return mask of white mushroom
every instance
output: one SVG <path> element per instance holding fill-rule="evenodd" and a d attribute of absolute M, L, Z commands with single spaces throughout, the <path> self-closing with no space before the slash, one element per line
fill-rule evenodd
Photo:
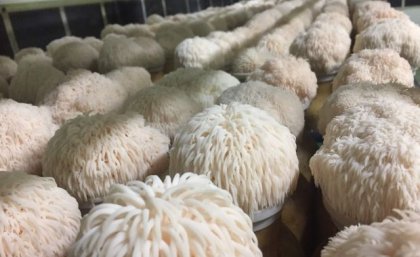
<path fill-rule="evenodd" d="M 304 107 L 306 109 L 316 95 L 318 85 L 316 75 L 311 70 L 308 62 L 301 58 L 297 58 L 290 55 L 285 55 L 280 57 L 267 61 L 262 67 L 249 75 L 248 80 L 253 80 L 262 81 L 273 86 L 288 90 L 294 93 L 298 96 Z"/>
<path fill-rule="evenodd" d="M 374 84 L 379 84 L 394 83 L 402 85 L 404 87 L 409 88 L 414 86 L 414 79 L 410 65 L 406 59 L 400 57 L 398 53 L 390 49 L 366 49 L 350 56 L 345 62 L 339 70 L 333 81 L 332 89 L 335 90 L 342 85 L 359 83 L 362 82 L 368 82 Z"/>
<path fill-rule="evenodd" d="M 45 98 L 38 98 L 38 103 L 46 105 L 51 107 L 54 120 L 58 124 L 62 124 L 67 120 L 74 118 L 80 114 L 91 113 L 105 113 L 117 110 L 122 106 L 128 95 L 127 89 L 119 83 L 113 81 L 104 76 L 97 73 L 92 73 L 85 71 L 68 76 L 66 81 L 50 91 L 45 93 Z"/>
<path fill-rule="evenodd" d="M 46 148 L 48 142 L 58 128 L 53 122 L 49 108 L 45 107 L 39 107 L 22 103 L 18 103 L 12 100 L 2 99 L 0 102 L 0 149 L 0 171 L 22 171 L 34 174 L 41 174 L 41 160 Z"/>
<path fill-rule="evenodd" d="M 420 108 L 412 103 L 383 98 L 350 109 L 331 120 L 327 127 L 323 147 L 310 159 L 310 167 L 315 180 L 315 184 L 321 188 L 324 204 L 338 227 L 360 223 L 365 224 L 382 220 L 388 216 L 394 208 L 420 211 L 419 177 L 420 157 L 420 137 L 418 133 L 420 129 Z"/>
<path fill-rule="evenodd" d="M 228 104 L 234 102 L 238 102 L 244 104 L 248 104 L 261 109 L 267 112 L 283 125 L 289 128 L 290 132 L 296 137 L 300 135 L 304 126 L 304 109 L 298 97 L 292 92 L 280 88 L 276 88 L 260 81 L 249 81 L 228 89 L 224 91 L 217 101 L 218 104 Z"/>
<path fill-rule="evenodd" d="M 0 172 L 0 200 L 2 207 L 0 210 L 1 221 L 0 232 L 0 256 L 10 256 L 31 257 L 35 256 L 52 257 L 65 257 L 69 248 L 75 242 L 80 226 L 81 214 L 76 200 L 72 197 L 64 190 L 58 187 L 53 178 L 44 178 L 19 172 Z"/>
<path fill-rule="evenodd" d="M 258 247 L 256 235 L 252 232 L 252 223 L 245 213 L 233 204 L 231 196 L 227 192 L 216 187 L 207 178 L 188 173 L 181 176 L 167 177 L 162 181 L 156 176 L 151 176 L 147 178 L 145 183 L 139 181 L 131 182 L 126 186 L 122 185 L 115 185 L 111 187 L 110 192 L 105 198 L 105 203 L 96 207 L 83 219 L 78 239 L 70 251 L 68 257 L 108 256 L 134 256 L 141 255 L 153 257 L 188 256 L 204 257 L 210 256 L 253 257 L 263 257 Z"/>
<path fill-rule="evenodd" d="M 351 40 L 349 34 L 343 27 L 338 27 L 333 24 L 322 22 L 317 22 L 316 25 L 312 26 L 308 30 L 297 37 L 292 44 L 290 48 L 290 53 L 294 55 L 308 60 L 313 71 L 319 76 L 328 75 L 336 72 L 347 57 L 350 51 Z"/>
<path fill-rule="evenodd" d="M 355 44 L 353 50 L 357 53 L 364 49 L 381 49 L 388 48 L 392 49 L 408 61 L 413 69 L 420 67 L 420 27 L 410 20 L 402 19 L 385 19 L 367 28 L 356 36 Z"/>
<path fill-rule="evenodd" d="M 14 76 L 17 71 L 17 65 L 15 61 L 9 57 L 5 56 L 0 56 L 0 76 L 4 78 L 5 80 L 9 80 Z"/>
<path fill-rule="evenodd" d="M 329 241 L 328 245 L 322 250 L 321 257 L 361 257 L 366 256 L 397 257 L 406 257 L 417 256 L 420 251 L 420 214 L 408 211 L 399 211 L 401 217 L 397 218 L 389 218 L 381 222 L 374 223 L 370 225 L 351 226 L 340 232 Z"/>
<path fill-rule="evenodd" d="M 65 123 L 55 134 L 48 143 L 47 149 L 42 162 L 43 170 L 43 176 L 50 176 L 54 177 L 58 185 L 64 188 L 81 203 L 89 203 L 98 201 L 107 194 L 110 187 L 116 183 L 126 183 L 133 180 L 144 179 L 147 175 L 160 173 L 167 169 L 168 159 L 169 138 L 153 128 L 145 126 L 143 116 L 132 113 L 123 115 L 113 114 L 86 116 L 79 116 Z"/>
<path fill-rule="evenodd" d="M 132 111 L 141 114 L 145 119 L 147 125 L 157 129 L 168 136 L 172 139 L 174 138 L 175 134 L 192 116 L 201 111 L 201 106 L 190 98 L 185 92 L 175 87 L 169 87 L 159 86 L 155 86 L 146 88 L 140 91 L 135 95 L 127 100 L 124 108 L 124 112 L 128 112 Z"/>
<path fill-rule="evenodd" d="M 255 211 L 280 205 L 284 202 L 285 197 L 295 189 L 299 172 L 296 151 L 295 137 L 290 133 L 289 129 L 279 123 L 266 112 L 254 107 L 237 103 L 232 103 L 228 105 L 213 106 L 194 116 L 175 138 L 170 154 L 170 161 L 169 170 L 171 174 L 187 170 L 206 175 L 218 186 L 230 192 L 235 202 L 246 212 L 252 216 Z"/>
<path fill-rule="evenodd" d="M 45 56 L 39 55 L 30 55 L 20 61 L 16 75 L 12 80 L 9 89 L 9 97 L 17 101 L 33 104 L 37 102 L 37 97 L 44 97 L 44 92 L 56 88 L 65 77 L 64 73 L 54 67 L 53 67 L 51 59 Z"/>

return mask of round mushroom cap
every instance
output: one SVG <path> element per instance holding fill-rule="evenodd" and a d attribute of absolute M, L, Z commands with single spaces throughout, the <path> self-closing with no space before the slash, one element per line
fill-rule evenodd
<path fill-rule="evenodd" d="M 420 159 L 420 138 L 418 132 L 420 128 L 420 108 L 414 104 L 382 98 L 378 101 L 372 101 L 350 109 L 331 120 L 327 127 L 323 145 L 310 160 L 310 167 L 314 178 L 315 184 L 321 188 L 324 204 L 332 217 L 340 227 L 359 223 L 366 224 L 382 220 L 390 214 L 393 208 L 420 211 L 419 175 Z"/>
<path fill-rule="evenodd" d="M 0 75 L 0 95 L 1 95 L 0 99 L 4 97 L 4 98 L 8 97 L 9 85 L 7 81 L 2 77 Z"/>
<path fill-rule="evenodd" d="M 420 67 L 420 27 L 411 21 L 406 19 L 387 19 L 378 22 L 362 31 L 356 38 L 353 50 L 357 53 L 364 49 L 381 49 L 388 48 L 392 49 L 408 61 L 413 69 Z"/>
<path fill-rule="evenodd" d="M 410 64 L 396 52 L 390 49 L 366 49 L 354 54 L 352 54 L 344 63 L 339 70 L 333 81 L 332 87 L 333 91 L 340 87 L 342 85 L 359 83 L 364 82 L 368 82 L 374 84 L 381 84 L 392 83 L 399 84 L 407 88 L 414 87 L 414 79 Z"/>
<path fill-rule="evenodd" d="M 150 25 L 152 24 L 159 23 L 165 21 L 165 20 L 161 15 L 157 14 L 152 14 L 148 16 L 145 23 Z"/>
<path fill-rule="evenodd" d="M 237 41 L 238 48 L 237 51 L 239 51 L 250 45 L 255 45 L 255 44 L 259 38 L 256 35 L 250 28 L 246 27 L 240 27 L 231 32 L 233 33 L 232 34 Z"/>
<path fill-rule="evenodd" d="M 317 23 L 317 26 L 313 26 L 305 32 L 300 34 L 293 42 L 290 48 L 290 53 L 296 56 L 307 59 L 312 69 L 318 76 L 335 73 L 347 57 L 350 51 L 351 40 L 349 35 L 344 28 L 338 27 L 336 25 L 327 23 Z"/>
<path fill-rule="evenodd" d="M 58 187 L 53 178 L 45 178 L 27 174 L 20 172 L 0 172 L 0 201 L 3 207 L 0 209 L 1 221 L 1 227 L 0 256 L 12 256 L 29 257 L 33 256 L 54 257 L 62 257 L 66 256 L 67 251 L 76 239 L 80 226 L 81 215 L 77 201 L 64 190 Z"/>
<path fill-rule="evenodd" d="M 306 9 L 302 11 L 297 17 L 302 25 L 303 25 L 304 30 L 308 29 L 312 24 L 314 20 L 314 18 L 318 15 L 318 11 L 314 10 L 316 9 L 310 10 L 311 9 Z M 319 1 L 318 0 L 317 5 L 322 4 L 323 1 Z"/>
<path fill-rule="evenodd" d="M 334 1 L 332 1 L 328 3 L 323 7 L 323 13 L 336 13 L 349 17 L 349 9 L 346 2 Z"/>
<path fill-rule="evenodd" d="M 156 34 L 155 38 L 157 42 L 161 45 L 165 53 L 165 57 L 168 59 L 172 59 L 176 48 L 185 39 L 194 37 L 194 34 L 189 27 L 179 23 L 170 22 L 160 23 L 156 30 Z"/>
<path fill-rule="evenodd" d="M 361 257 L 366 256 L 397 257 L 404 257 L 417 256 L 420 251 L 420 214 L 408 211 L 400 211 L 402 218 L 389 218 L 381 222 L 375 223 L 368 225 L 351 226 L 340 232 L 330 240 L 329 244 L 324 248 L 321 254 L 322 257 Z"/>
<path fill-rule="evenodd" d="M 15 54 L 14 59 L 16 62 L 17 63 L 18 63 L 24 58 L 28 56 L 36 55 L 45 56 L 45 52 L 40 48 L 36 47 L 27 47 L 29 48 L 25 48 L 21 49 Z"/>
<path fill-rule="evenodd" d="M 275 30 L 274 29 L 275 32 L 279 31 L 281 33 L 287 33 L 293 35 L 293 39 L 298 35 L 306 30 L 306 25 L 305 21 L 301 20 L 300 18 L 302 14 L 300 15 L 299 15 L 294 18 L 286 24 Z M 312 19 L 311 22 L 312 24 Z"/>
<path fill-rule="evenodd" d="M 112 71 L 106 74 L 106 77 L 119 84 L 127 91 L 128 95 L 136 94 L 140 90 L 149 87 L 153 86 L 150 73 L 142 67 L 123 67 Z"/>
<path fill-rule="evenodd" d="M 62 124 L 66 121 L 82 114 L 89 113 L 106 113 L 117 110 L 121 108 L 128 95 L 126 88 L 102 75 L 86 71 L 71 75 L 65 82 L 46 94 L 44 98 L 39 100 L 38 103 L 49 106 L 51 107 L 53 118 L 57 124 Z"/>
<path fill-rule="evenodd" d="M 189 14 L 178 13 L 176 14 L 168 17 L 168 20 L 176 22 L 185 22 L 190 17 Z"/>
<path fill-rule="evenodd" d="M 124 25 L 125 33 L 122 34 L 128 37 L 145 37 L 154 38 L 155 36 L 155 34 L 150 30 L 150 26 L 145 24 L 132 23 Z"/>
<path fill-rule="evenodd" d="M 260 39 L 257 45 L 257 49 L 263 49 L 271 53 L 271 54 L 278 55 L 288 54 L 290 46 L 295 38 L 293 34 L 288 32 L 289 31 L 283 30 L 284 31 L 277 30 L 276 33 L 267 34 Z"/>
<path fill-rule="evenodd" d="M 228 30 L 232 30 L 237 27 L 240 26 L 242 26 L 247 21 L 249 17 L 248 15 L 249 15 L 246 11 L 242 9 L 243 10 L 233 10 L 228 12 L 224 15 L 226 22 L 228 26 Z"/>
<path fill-rule="evenodd" d="M 54 177 L 58 185 L 65 189 L 81 203 L 94 202 L 106 195 L 112 184 L 119 183 L 126 183 L 133 180 L 144 179 L 147 175 L 159 173 L 167 169 L 168 162 L 169 138 L 153 128 L 145 126 L 143 116 L 133 113 L 121 115 L 110 113 L 112 114 L 87 116 L 81 115 L 65 123 L 54 135 L 49 142 L 42 162 L 43 170 L 43 176 L 49 176 Z"/>
<path fill-rule="evenodd" d="M 230 63 L 231 59 L 237 54 L 237 51 L 239 51 L 241 47 L 241 40 L 240 38 L 241 36 L 237 34 L 239 33 L 214 31 L 207 36 L 207 39 L 217 44 L 222 50 L 222 55 L 224 56 L 225 64 L 225 65 Z"/>
<path fill-rule="evenodd" d="M 152 38 L 156 35 L 151 31 L 150 30 L 149 26 L 144 24 L 128 24 L 123 26 L 119 24 L 110 24 L 106 26 L 105 26 L 103 30 L 101 32 L 101 38 L 104 38 L 110 34 L 114 34 L 121 35 L 128 37 L 148 37 Z"/>
<path fill-rule="evenodd" d="M 195 37 L 194 38 L 190 38 L 183 41 L 176 47 L 175 52 L 175 62 L 177 67 L 198 68 L 204 69 L 211 68 L 217 69 L 223 67 L 225 62 L 222 48 L 217 44 L 205 38 Z"/>
<path fill-rule="evenodd" d="M 227 89 L 234 86 L 240 84 L 240 81 L 228 73 L 223 71 L 208 70 L 196 77 L 192 79 L 189 83 L 183 84 L 174 84 L 177 88 L 182 89 L 195 102 L 200 104 L 203 109 L 212 106 L 216 103 L 217 98 Z"/>
<path fill-rule="evenodd" d="M 161 71 L 165 63 L 165 54 L 163 49 L 154 39 L 146 37 L 137 37 L 133 39 L 137 44 L 141 46 L 145 51 L 145 68 L 146 68 L 152 71 Z"/>
<path fill-rule="evenodd" d="M 232 72 L 239 74 L 245 74 L 253 72 L 259 68 L 264 65 L 265 62 L 276 57 L 273 53 L 265 49 L 261 48 L 256 48 L 255 47 L 246 49 L 239 54 L 234 60 L 232 66 Z"/>
<path fill-rule="evenodd" d="M 126 30 L 123 25 L 117 24 L 108 24 L 102 29 L 101 34 L 101 38 L 103 39 L 107 36 L 111 34 L 124 35 L 126 34 Z"/>
<path fill-rule="evenodd" d="M 5 56 L 0 56 L 0 77 L 2 77 L 6 80 L 10 80 L 15 74 L 17 71 L 17 64 L 14 60 L 9 57 Z"/>
<path fill-rule="evenodd" d="M 228 29 L 228 25 L 224 15 L 216 15 L 212 17 L 208 20 L 208 21 L 214 29 L 214 30 L 219 31 L 227 31 Z"/>
<path fill-rule="evenodd" d="M 233 204 L 231 196 L 225 191 L 214 186 L 208 178 L 188 173 L 181 176 L 177 174 L 173 178 L 167 177 L 162 181 L 156 176 L 149 176 L 145 182 L 136 181 L 130 182 L 126 185 L 113 185 L 105 199 L 105 203 L 95 207 L 83 218 L 79 238 L 70 251 L 69 257 L 87 257 L 95 254 L 106 255 L 136 256 L 138 252 L 148 256 L 160 257 L 179 256 L 216 256 L 249 257 L 263 257 L 258 247 L 257 239 L 252 230 L 252 223 L 249 217 L 239 208 Z"/>
<path fill-rule="evenodd" d="M 251 74 L 247 79 L 250 80 L 262 81 L 273 86 L 291 91 L 297 95 L 302 103 L 305 109 L 307 108 L 312 100 L 316 95 L 318 85 L 316 75 L 311 70 L 308 62 L 301 58 L 297 58 L 291 55 L 286 55 L 267 61 L 262 67 Z"/>
<path fill-rule="evenodd" d="M 228 89 L 224 91 L 217 101 L 218 104 L 229 104 L 233 102 L 238 102 L 244 104 L 248 104 L 261 109 L 273 116 L 279 123 L 289 128 L 290 132 L 296 137 L 301 134 L 304 126 L 304 109 L 298 97 L 292 92 L 280 88 L 276 88 L 260 81 L 249 81 Z"/>
<path fill-rule="evenodd" d="M 33 104 L 37 102 L 37 97 L 44 97 L 44 92 L 55 89 L 65 77 L 63 72 L 55 68 L 52 64 L 52 60 L 46 56 L 38 55 L 30 55 L 21 60 L 19 63 L 18 69 L 16 74 L 12 80 L 9 89 L 9 97 L 17 101 Z"/>
<path fill-rule="evenodd" d="M 356 28 L 359 33 L 368 27 L 382 20 L 397 18 L 400 19 L 404 19 L 409 20 L 409 16 L 407 15 L 403 12 L 396 10 L 393 8 L 383 8 L 385 9 L 381 9 L 373 10 L 365 14 L 358 18 L 356 22 Z"/>
<path fill-rule="evenodd" d="M 78 37 L 72 36 L 64 36 L 64 37 L 51 41 L 46 47 L 46 51 L 48 55 L 52 57 L 55 51 L 59 49 L 61 47 L 69 43 L 76 42 L 83 42 L 83 39 Z"/>
<path fill-rule="evenodd" d="M 274 27 L 282 15 L 283 15 L 281 11 L 277 9 L 273 8 L 272 9 L 268 9 L 268 10 L 257 14 L 253 16 L 253 18 L 247 22 L 246 26 L 251 29 L 257 32 L 257 34 L 262 34 L 266 32 L 270 28 Z"/>
<path fill-rule="evenodd" d="M 214 39 L 220 39 L 228 43 L 233 48 L 238 48 L 239 43 L 237 38 L 235 37 L 235 33 L 230 31 L 224 32 L 226 31 L 213 31 L 206 37 L 211 40 Z"/>
<path fill-rule="evenodd" d="M 129 112 L 133 111 L 142 115 L 146 121 L 146 125 L 157 129 L 168 136 L 172 139 L 174 138 L 175 134 L 192 116 L 201 111 L 201 106 L 190 98 L 185 92 L 175 87 L 155 86 L 143 89 L 135 95 L 127 100 L 124 108 L 124 112 Z"/>
<path fill-rule="evenodd" d="M 198 19 L 194 19 L 196 20 L 189 21 L 188 24 L 189 28 L 191 29 L 195 36 L 204 37 L 211 33 L 211 32 L 215 30 L 212 25 L 204 20 Z"/>
<path fill-rule="evenodd" d="M 247 213 L 253 216 L 253 212 L 265 208 L 280 205 L 284 202 L 285 197 L 295 189 L 299 172 L 295 138 L 290 132 L 288 128 L 279 123 L 265 111 L 251 106 L 238 103 L 232 103 L 228 105 L 218 105 L 208 108 L 193 117 L 175 138 L 173 145 L 170 151 L 170 161 L 169 170 L 172 174 L 186 170 L 208 176 L 218 186 L 230 192 L 235 202 Z"/>
<path fill-rule="evenodd" d="M 59 47 L 52 53 L 53 65 L 57 68 L 64 72 L 74 69 L 85 69 L 93 71 L 96 71 L 99 54 L 97 50 L 86 43 L 82 42 L 70 42 Z"/>
<path fill-rule="evenodd" d="M 171 87 L 181 87 L 188 84 L 193 80 L 198 77 L 206 73 L 206 71 L 202 69 L 198 68 L 178 68 L 176 70 L 164 75 L 164 77 L 157 81 L 155 85 L 159 85 Z"/>
<path fill-rule="evenodd" d="M 347 33 L 350 34 L 353 28 L 351 20 L 348 17 L 338 13 L 334 12 L 326 12 L 328 13 L 323 13 L 318 16 L 317 15 L 316 22 L 328 23 L 341 26 L 343 28 L 344 28 Z"/>
<path fill-rule="evenodd" d="M 89 45 L 93 48 L 99 53 L 101 50 L 103 46 L 103 41 L 97 38 L 93 37 L 87 37 L 83 39 L 83 42 Z"/>
<path fill-rule="evenodd" d="M 367 14 L 371 12 L 373 12 L 377 10 L 389 9 L 391 8 L 391 4 L 389 2 L 385 1 L 375 1 L 377 0 L 371 1 L 367 1 L 361 0 L 363 1 L 356 2 L 356 4 L 354 4 L 354 9 L 353 13 L 352 20 L 355 24 L 360 19 L 358 18 L 364 16 Z"/>
<path fill-rule="evenodd" d="M 382 84 L 360 83 L 350 84 L 341 86 L 330 95 L 325 103 L 319 113 L 318 128 L 320 133 L 324 134 L 328 123 L 335 117 L 344 113 L 346 110 L 371 101 L 380 101 L 383 99 L 413 103 L 409 97 L 403 95 L 402 87 L 398 84 Z"/>
<path fill-rule="evenodd" d="M 53 122 L 49 108 L 45 107 L 39 107 L 22 103 L 18 103 L 9 99 L 2 99 L 0 102 L 0 147 L 3 151 L 0 151 L 0 171 L 22 171 L 33 174 L 41 174 L 41 160 L 46 148 L 48 142 L 58 128 Z"/>
<path fill-rule="evenodd" d="M 136 42 L 134 38 L 128 38 L 124 36 L 112 34 L 107 36 L 103 39 L 104 43 L 99 55 L 98 64 L 98 70 L 102 73 L 106 73 L 119 68 L 126 66 L 132 66 L 147 67 L 147 63 L 148 59 L 147 49 L 145 49 Z"/>

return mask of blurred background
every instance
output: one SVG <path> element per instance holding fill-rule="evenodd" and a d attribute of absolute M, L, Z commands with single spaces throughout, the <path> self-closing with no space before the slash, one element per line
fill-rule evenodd
<path fill-rule="evenodd" d="M 99 37 L 100 32 L 105 25 L 116 23 L 122 24 L 135 23 L 144 23 L 146 17 L 152 14 L 160 14 L 161 16 L 172 15 L 178 13 L 189 13 L 198 11 L 211 6 L 223 6 L 233 4 L 239 0 L 0 0 L 0 4 L 2 17 L 0 21 L 0 55 L 7 55 L 11 56 L 21 48 L 34 46 L 44 48 L 52 40 L 68 35 L 72 35 L 80 37 L 92 36 Z"/>
<path fill-rule="evenodd" d="M 135 23 L 144 23 L 146 17 L 152 14 L 159 14 L 163 16 L 179 13 L 191 13 L 213 6 L 223 6 L 232 4 L 240 0 L 0 0 L 1 13 L 0 28 L 0 55 L 6 55 L 11 56 L 21 48 L 34 46 L 44 48 L 52 40 L 68 35 L 72 35 L 80 37 L 92 36 L 99 37 L 100 32 L 105 25 L 116 23 L 122 24 Z M 398 7 L 408 14 L 412 20 L 420 24 L 420 0 L 392 0 L 391 3 L 393 7 Z"/>

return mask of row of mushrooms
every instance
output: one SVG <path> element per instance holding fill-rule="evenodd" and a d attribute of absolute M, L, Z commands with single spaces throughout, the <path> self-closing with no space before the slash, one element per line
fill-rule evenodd
<path fill-rule="evenodd" d="M 316 185 L 321 188 L 325 207 L 341 232 L 331 239 L 322 252 L 322 257 L 343 256 L 415 256 L 420 250 L 420 197 L 419 192 L 420 142 L 417 135 L 420 130 L 420 91 L 414 87 L 413 73 L 420 65 L 420 28 L 405 15 L 381 1 L 339 0 L 291 0 L 287 1 L 245 1 L 223 8 L 210 8 L 194 14 L 163 17 L 152 15 L 145 24 L 109 25 L 101 33 L 102 39 L 66 37 L 52 41 L 45 49 L 29 48 L 21 50 L 14 58 L 0 57 L 0 89 L 3 97 L 0 101 L 0 171 L 0 249 L 0 256 L 87 256 L 262 256 L 253 227 L 257 216 L 263 211 L 281 207 L 296 188 L 301 171 L 297 150 L 299 144 L 304 144 L 305 111 L 316 96 L 319 82 L 333 75 L 333 91 L 319 114 L 318 129 L 324 137 L 323 145 L 310 160 L 310 168 Z M 152 74 L 166 69 L 169 73 L 154 82 Z M 351 31 L 358 33 L 352 50 Z"/>

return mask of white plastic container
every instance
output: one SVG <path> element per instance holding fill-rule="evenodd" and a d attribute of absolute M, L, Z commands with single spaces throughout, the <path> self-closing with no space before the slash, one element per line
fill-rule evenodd
<path fill-rule="evenodd" d="M 252 216 L 253 226 L 253 231 L 256 232 L 264 229 L 273 224 L 280 215 L 280 211 L 281 211 L 283 204 L 268 208 L 257 211 L 254 212 Z"/>

